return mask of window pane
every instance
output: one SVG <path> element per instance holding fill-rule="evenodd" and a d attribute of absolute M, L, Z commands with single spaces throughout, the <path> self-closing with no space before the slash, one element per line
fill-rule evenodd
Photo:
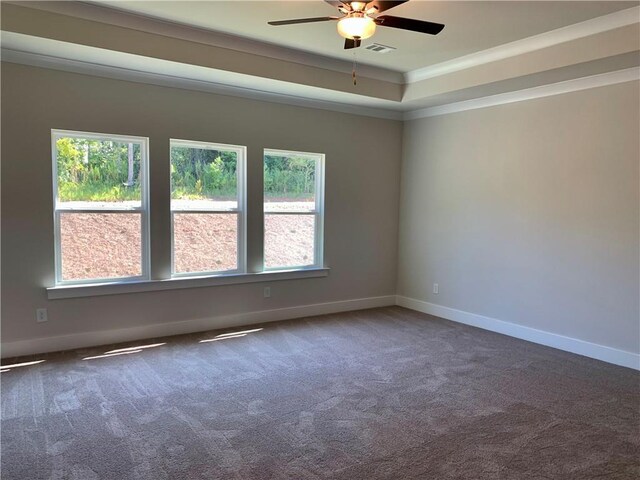
<path fill-rule="evenodd" d="M 197 209 L 226 210 L 238 208 L 237 176 L 238 154 L 234 151 L 212 148 L 195 148 L 172 141 L 171 148 L 171 154 L 172 210 Z"/>
<path fill-rule="evenodd" d="M 305 266 L 314 264 L 314 241 L 315 215 L 271 215 L 265 214 L 265 229 L 264 248 L 265 268 Z"/>
<path fill-rule="evenodd" d="M 278 154 L 266 152 L 264 159 L 264 191 L 265 211 L 311 211 L 315 210 L 316 158 L 306 155 L 293 153 L 287 154 Z"/>
<path fill-rule="evenodd" d="M 175 273 L 202 272 L 211 272 L 237 269 L 237 214 L 191 213 L 173 213 L 174 241 L 174 267 Z"/>
<path fill-rule="evenodd" d="M 137 207 L 141 206 L 141 144 L 106 140 L 100 140 L 80 138 L 63 137 L 56 140 L 56 151 L 58 200 L 63 207 L 86 208 L 99 208 L 103 206 L 107 208 L 115 204 L 119 207 L 126 206 Z"/>
<path fill-rule="evenodd" d="M 141 234 L 141 213 L 61 213 L 60 218 L 62 262 L 62 280 L 104 279 L 122 277 L 138 276 L 142 275 Z"/>

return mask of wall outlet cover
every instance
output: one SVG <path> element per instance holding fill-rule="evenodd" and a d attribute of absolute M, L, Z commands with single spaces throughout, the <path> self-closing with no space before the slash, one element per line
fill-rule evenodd
<path fill-rule="evenodd" d="M 36 321 L 39 323 L 46 322 L 48 321 L 48 317 L 47 310 L 46 308 L 41 308 L 36 310 Z"/>

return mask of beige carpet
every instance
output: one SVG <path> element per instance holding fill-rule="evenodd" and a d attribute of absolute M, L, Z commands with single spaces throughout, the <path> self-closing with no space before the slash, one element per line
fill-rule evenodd
<path fill-rule="evenodd" d="M 634 371 L 432 317 L 396 306 L 236 329 L 254 331 L 228 336 L 219 331 L 5 361 L 5 365 L 18 362 L 46 360 L 36 365 L 14 367 L 1 374 L 2 400 L 2 479 L 21 480 L 162 479 L 567 479 L 640 479 L 640 375 Z M 87 359 L 118 348 L 161 344 L 112 356 Z"/>

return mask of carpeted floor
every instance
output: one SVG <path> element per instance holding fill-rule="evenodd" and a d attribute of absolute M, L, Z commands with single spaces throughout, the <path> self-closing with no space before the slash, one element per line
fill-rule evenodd
<path fill-rule="evenodd" d="M 236 329 L 257 331 L 229 336 L 219 331 L 20 359 L 24 361 L 46 360 L 39 364 L 13 368 L 1 374 L 2 400 L 2 480 L 247 479 L 580 479 L 640 479 L 640 376 L 638 372 L 443 320 L 396 306 Z M 118 348 L 163 344 L 115 356 L 87 359 Z"/>

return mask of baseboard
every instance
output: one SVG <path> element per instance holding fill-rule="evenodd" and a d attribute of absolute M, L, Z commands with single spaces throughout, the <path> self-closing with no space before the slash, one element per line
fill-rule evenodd
<path fill-rule="evenodd" d="M 6 358 L 97 346 L 164 336 L 184 334 L 221 328 L 235 327 L 311 316 L 396 305 L 476 327 L 626 367 L 640 370 L 640 355 L 609 347 L 476 314 L 402 296 L 388 295 L 389 296 L 372 297 L 241 313 L 221 316 L 113 330 L 88 332 L 76 334 L 2 343 L 1 348 L 1 357 Z"/>
<path fill-rule="evenodd" d="M 394 305 L 396 301 L 396 295 L 388 295 L 315 304 L 268 310 L 255 311 L 221 316 L 113 330 L 87 332 L 75 334 L 2 343 L 1 348 L 1 357 L 5 358 L 59 351 L 133 341 L 157 337 L 192 333 L 222 328 L 235 327 L 319 315 Z"/>
<path fill-rule="evenodd" d="M 592 358 L 617 365 L 640 370 L 640 355 L 633 353 L 577 339 L 508 322 L 431 303 L 398 295 L 396 301 L 397 305 L 446 319 L 536 343 Z"/>

